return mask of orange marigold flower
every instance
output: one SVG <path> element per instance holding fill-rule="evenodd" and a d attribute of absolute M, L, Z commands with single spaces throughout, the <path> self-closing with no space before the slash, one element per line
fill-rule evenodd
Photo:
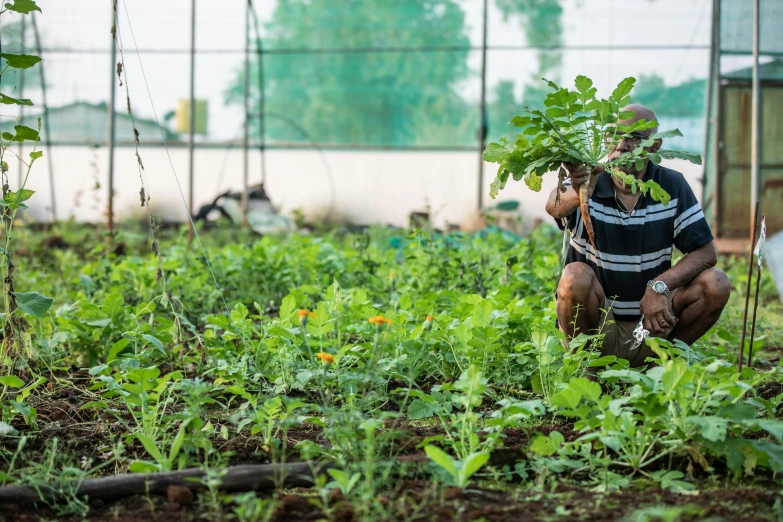
<path fill-rule="evenodd" d="M 429 321 L 430 322 L 434 320 L 434 316 L 432 315 L 429 315 L 425 316 L 425 321 Z"/>
<path fill-rule="evenodd" d="M 316 354 L 317 358 L 322 360 L 324 364 L 325 363 L 330 363 L 334 362 L 334 356 L 331 354 L 324 352 L 320 352 Z"/>
<path fill-rule="evenodd" d="M 380 326 L 384 324 L 392 324 L 393 321 L 384 317 L 379 315 L 379 316 L 372 317 L 368 319 L 369 322 L 376 325 L 376 326 Z"/>
<path fill-rule="evenodd" d="M 309 313 L 308 311 L 304 309 L 300 309 L 298 312 L 298 316 L 300 317 L 304 317 L 309 315 Z"/>

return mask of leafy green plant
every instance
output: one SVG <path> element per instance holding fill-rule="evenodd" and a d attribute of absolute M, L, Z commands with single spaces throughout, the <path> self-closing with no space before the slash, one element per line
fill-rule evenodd
<path fill-rule="evenodd" d="M 36 129 L 21 125 L 14 126 L 14 132 L 3 132 L 0 138 L 0 174 L 2 178 L 2 198 L 0 202 L 0 220 L 2 221 L 3 243 L 0 249 L 0 269 L 3 275 L 3 325 L 5 356 L 18 354 L 24 343 L 20 338 L 21 320 L 15 312 L 20 309 L 31 317 L 42 318 L 51 306 L 53 299 L 42 295 L 37 292 L 17 292 L 14 286 L 14 279 L 16 268 L 11 257 L 11 240 L 18 211 L 29 208 L 25 204 L 33 195 L 35 191 L 25 188 L 34 162 L 44 155 L 37 148 L 40 137 L 40 118 Z M 41 61 L 40 57 L 34 55 L 2 53 L 2 58 L 5 62 L 5 66 L 0 72 L 0 83 L 4 73 L 10 69 L 27 69 L 33 67 Z M 11 191 L 8 176 L 9 166 L 6 160 L 9 154 L 16 156 L 18 161 L 26 168 L 21 184 L 16 191 Z M 22 15 L 41 10 L 33 0 L 15 0 L 4 4 L 0 11 L 0 15 L 10 11 Z M 33 149 L 29 154 L 29 161 L 17 156 L 11 148 L 14 143 L 33 142 Z M 0 104 L 10 105 L 33 106 L 32 100 L 27 99 L 19 99 L 0 93 Z M 4 365 L 11 366 L 11 360 L 3 360 Z"/>
<path fill-rule="evenodd" d="M 610 159 L 609 154 L 623 138 L 630 138 L 632 133 L 648 130 L 657 127 L 657 122 L 641 119 L 629 125 L 619 123 L 633 117 L 635 113 L 621 110 L 629 103 L 635 78 L 629 77 L 622 80 L 607 99 L 600 99 L 591 79 L 580 75 L 575 80 L 576 91 L 561 87 L 551 81 L 545 81 L 554 92 L 548 94 L 545 100 L 546 111 L 523 108 L 528 116 L 515 116 L 510 123 L 523 130 L 512 140 L 505 138 L 489 144 L 483 154 L 484 160 L 499 164 L 497 176 L 490 189 L 490 194 L 493 199 L 512 176 L 515 181 L 523 180 L 534 191 L 541 190 L 542 176 L 548 172 L 559 172 L 559 191 L 565 191 L 563 181 L 567 174 L 566 164 L 584 165 L 594 169 L 599 167 L 629 185 L 635 194 L 638 190 L 645 194 L 649 192 L 653 199 L 667 204 L 671 197 L 653 180 L 642 181 L 618 169 L 633 165 L 641 169 L 647 159 L 659 164 L 665 158 L 679 158 L 701 164 L 700 156 L 675 150 L 659 150 L 655 153 L 645 150 L 658 139 L 682 136 L 678 129 L 659 132 L 643 140 L 633 151 L 625 153 L 615 159 Z M 580 186 L 580 204 L 586 229 L 592 243 L 594 239 L 588 208 L 587 184 Z"/>
<path fill-rule="evenodd" d="M 467 455 L 464 459 L 458 460 L 454 459 L 438 447 L 431 445 L 427 445 L 424 449 L 428 457 L 441 468 L 446 472 L 456 486 L 463 488 L 467 486 L 470 478 L 485 465 L 491 455 L 487 452 L 478 452 Z"/>

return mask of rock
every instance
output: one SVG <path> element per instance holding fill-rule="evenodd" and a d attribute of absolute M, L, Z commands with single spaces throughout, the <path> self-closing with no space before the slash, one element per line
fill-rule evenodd
<path fill-rule="evenodd" d="M 167 497 L 169 504 L 178 504 L 184 506 L 192 504 L 194 500 L 194 496 L 191 489 L 183 486 L 172 485 L 167 488 Z"/>

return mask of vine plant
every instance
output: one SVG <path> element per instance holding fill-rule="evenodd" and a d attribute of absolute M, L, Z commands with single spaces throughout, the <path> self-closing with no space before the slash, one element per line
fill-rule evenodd
<path fill-rule="evenodd" d="M 568 174 L 566 165 L 581 165 L 596 169 L 601 168 L 631 187 L 634 194 L 639 190 L 645 195 L 649 192 L 653 199 L 667 205 L 671 197 L 653 180 L 642 181 L 618 169 L 634 165 L 641 170 L 646 159 L 659 164 L 663 159 L 678 158 L 701 164 L 701 157 L 697 154 L 671 150 L 659 150 L 654 153 L 646 149 L 659 139 L 682 136 L 678 129 L 654 133 L 633 150 L 611 160 L 608 155 L 622 139 L 636 132 L 654 129 L 659 123 L 642 119 L 627 125 L 619 122 L 633 118 L 634 112 L 621 110 L 629 103 L 635 78 L 629 77 L 620 82 L 608 99 L 596 98 L 597 91 L 591 79 L 581 75 L 576 77 L 574 91 L 560 87 L 552 81 L 543 80 L 554 90 L 545 99 L 546 111 L 522 107 L 527 116 L 515 116 L 510 123 L 523 130 L 511 141 L 505 137 L 488 145 L 482 156 L 486 161 L 499 164 L 496 178 L 490 187 L 490 196 L 494 199 L 505 186 L 510 175 L 515 181 L 523 180 L 533 191 L 540 191 L 544 173 L 558 172 L 560 193 L 566 190 L 563 181 Z M 580 206 L 590 241 L 595 242 L 588 208 L 587 185 L 581 185 L 580 190 Z"/>
<path fill-rule="evenodd" d="M 0 169 L 2 176 L 2 200 L 0 200 L 3 240 L 0 249 L 0 270 L 3 276 L 3 329 L 4 364 L 17 353 L 20 339 L 19 333 L 23 326 L 22 317 L 15 312 L 19 310 L 41 319 L 51 306 L 53 299 L 34 292 L 16 292 L 14 286 L 14 274 L 16 269 L 11 256 L 11 246 L 12 232 L 18 211 L 28 208 L 24 203 L 33 196 L 34 191 L 26 188 L 33 163 L 44 154 L 36 148 L 40 139 L 40 118 L 36 130 L 20 124 L 14 126 L 14 132 L 3 132 L 0 138 Z M 0 57 L 5 61 L 5 65 L 0 71 L 0 86 L 2 82 L 2 76 L 10 69 L 26 69 L 36 66 L 42 59 L 35 55 L 3 53 L 0 37 Z M 11 190 L 8 175 L 9 168 L 6 158 L 6 154 L 12 154 L 27 168 L 21 186 L 15 191 Z M 13 0 L 4 4 L 0 12 L 0 16 L 9 12 L 13 12 L 26 16 L 35 11 L 42 11 L 34 0 Z M 29 160 L 18 156 L 10 148 L 13 143 L 33 142 L 33 150 L 29 154 Z M 0 92 L 0 104 L 32 106 L 32 101 L 28 99 L 15 98 Z"/>

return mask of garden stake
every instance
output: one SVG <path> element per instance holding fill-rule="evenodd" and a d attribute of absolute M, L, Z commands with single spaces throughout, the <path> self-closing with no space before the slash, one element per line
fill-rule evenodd
<path fill-rule="evenodd" d="M 763 245 L 765 241 L 766 233 L 765 217 L 762 213 L 761 228 L 759 239 L 754 251 L 758 258 L 758 264 L 755 287 L 754 307 L 752 316 L 749 348 L 748 367 L 752 367 L 752 360 L 754 336 L 759 295 L 760 279 L 760 275 L 762 267 Z"/>
<path fill-rule="evenodd" d="M 753 250 L 751 249 L 749 253 L 749 260 L 748 279 L 747 283 L 745 303 L 743 319 L 743 328 L 739 353 L 738 370 L 741 374 L 743 364 L 744 348 L 744 344 L 746 335 L 746 331 L 751 280 L 752 278 L 753 258 Z M 749 245 L 753 245 L 756 233 L 756 226 L 759 203 L 760 202 L 756 201 L 752 225 L 751 235 Z"/>

